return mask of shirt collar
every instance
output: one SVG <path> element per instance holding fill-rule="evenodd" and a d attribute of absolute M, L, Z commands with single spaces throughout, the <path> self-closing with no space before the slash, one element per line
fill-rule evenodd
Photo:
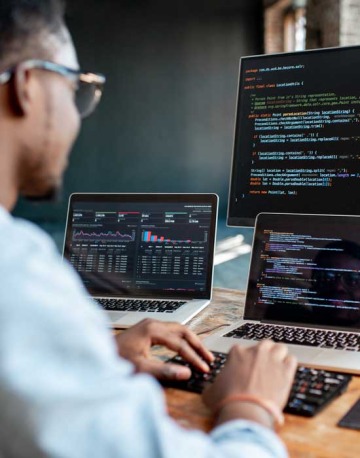
<path fill-rule="evenodd" d="M 7 209 L 0 205 L 0 221 L 2 222 L 9 221 L 11 218 L 11 216 Z"/>

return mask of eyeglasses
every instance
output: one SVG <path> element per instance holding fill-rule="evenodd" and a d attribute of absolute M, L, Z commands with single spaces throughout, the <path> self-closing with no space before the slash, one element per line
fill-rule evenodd
<path fill-rule="evenodd" d="M 315 276 L 315 281 L 322 287 L 338 281 L 347 289 L 354 289 L 360 287 L 360 273 L 356 272 L 340 272 L 322 271 L 318 271 Z"/>
<path fill-rule="evenodd" d="M 22 62 L 18 65 L 23 69 L 39 69 L 57 73 L 67 78 L 76 84 L 75 103 L 82 119 L 90 115 L 95 109 L 101 98 L 104 84 L 106 80 L 105 76 L 100 74 L 88 73 L 84 73 L 53 62 L 34 59 Z M 0 84 L 4 84 L 8 83 L 18 67 L 18 66 L 8 69 L 0 74 Z"/>

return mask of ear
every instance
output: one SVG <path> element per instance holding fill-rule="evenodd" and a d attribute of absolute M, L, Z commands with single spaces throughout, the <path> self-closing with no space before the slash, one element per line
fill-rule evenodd
<path fill-rule="evenodd" d="M 15 69 L 11 80 L 10 91 L 11 103 L 14 110 L 17 115 L 23 116 L 28 114 L 31 108 L 32 101 L 34 97 L 32 93 L 33 89 L 31 74 L 31 70 L 22 68 L 20 63 Z"/>

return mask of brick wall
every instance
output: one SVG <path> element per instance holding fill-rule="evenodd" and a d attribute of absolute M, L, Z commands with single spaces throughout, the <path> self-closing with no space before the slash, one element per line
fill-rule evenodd
<path fill-rule="evenodd" d="M 360 44 L 360 0 L 308 0 L 307 5 L 307 48 L 339 46 L 354 45 Z"/>
<path fill-rule="evenodd" d="M 339 34 L 340 35 L 340 0 L 308 0 L 307 5 L 307 11 L 306 15 L 307 19 L 307 26 L 306 49 L 337 46 L 340 44 Z"/>
<path fill-rule="evenodd" d="M 273 53 L 282 52 L 284 49 L 284 18 L 287 10 L 291 4 L 291 0 L 268 1 L 264 0 L 264 5 L 265 9 L 264 14 L 264 24 L 265 28 L 264 33 L 264 42 L 265 53 Z"/>
<path fill-rule="evenodd" d="M 360 0 L 340 0 L 340 32 L 339 43 L 341 46 L 352 45 L 360 45 Z"/>
<path fill-rule="evenodd" d="M 360 45 L 360 0 L 307 0 L 306 15 L 307 26 L 306 27 L 306 48 L 308 49 L 337 46 Z M 264 21 L 265 53 L 272 53 L 281 52 L 285 50 L 284 41 L 285 41 L 284 32 L 285 16 L 291 8 L 293 4 L 293 0 L 263 0 L 264 10 Z"/>

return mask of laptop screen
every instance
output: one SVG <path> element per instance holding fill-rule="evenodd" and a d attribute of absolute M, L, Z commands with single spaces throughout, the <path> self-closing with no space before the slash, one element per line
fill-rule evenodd
<path fill-rule="evenodd" d="M 217 213 L 217 196 L 212 194 L 74 194 L 70 197 L 64 251 L 64 257 L 69 260 L 80 276 L 85 286 L 93 296 L 114 296 L 190 298 L 210 298 L 212 277 Z"/>
<path fill-rule="evenodd" d="M 245 314 L 245 319 L 266 320 L 279 322 L 304 323 L 311 325 L 323 325 L 333 327 L 360 329 L 360 217 L 352 216 L 342 216 L 287 214 L 271 214 L 263 213 L 258 215 L 254 236 L 253 251 L 250 269 Z"/>

